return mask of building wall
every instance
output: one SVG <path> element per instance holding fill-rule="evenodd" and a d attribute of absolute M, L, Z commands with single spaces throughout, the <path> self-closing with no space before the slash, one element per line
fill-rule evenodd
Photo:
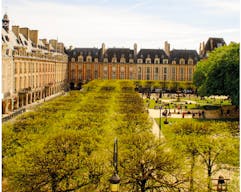
<path fill-rule="evenodd" d="M 97 79 L 122 79 L 143 80 L 176 81 L 187 81 L 191 82 L 192 80 L 193 73 L 195 69 L 195 64 L 153 64 L 119 63 L 115 63 L 107 62 L 109 63 L 101 62 L 80 62 L 71 60 L 68 64 L 69 66 L 69 73 L 68 71 L 69 79 L 68 77 L 69 82 L 73 82 L 76 86 L 80 81 L 87 81 Z"/>

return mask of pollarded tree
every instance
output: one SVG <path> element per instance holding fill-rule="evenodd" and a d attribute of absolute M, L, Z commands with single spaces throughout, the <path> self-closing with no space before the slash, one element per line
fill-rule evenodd
<path fill-rule="evenodd" d="M 174 134 L 172 143 L 178 148 L 178 150 L 183 152 L 189 157 L 191 162 L 190 177 L 190 191 L 194 191 L 193 182 L 194 176 L 193 171 L 197 157 L 201 159 L 205 168 L 207 172 L 208 185 L 208 191 L 211 191 L 211 178 L 213 174 L 221 169 L 227 168 L 223 166 L 224 164 L 228 167 L 233 166 L 238 166 L 239 162 L 238 157 L 239 157 L 238 144 L 238 139 L 233 137 L 227 127 L 229 125 L 224 122 L 191 122 L 185 121 L 185 122 L 177 124 L 172 125 L 171 130 Z"/>
<path fill-rule="evenodd" d="M 198 88 L 198 92 L 204 95 L 225 95 L 230 96 L 234 105 L 239 105 L 239 44 L 231 43 L 230 45 L 217 48 L 212 52 L 210 53 L 208 58 L 198 63 L 196 70 L 194 74 L 194 83 Z"/>
<path fill-rule="evenodd" d="M 180 172 L 180 164 L 176 154 L 174 154 L 162 144 L 160 144 L 160 141 L 155 140 L 154 136 L 150 133 L 147 132 L 137 133 L 126 136 L 120 139 L 122 148 L 120 148 L 120 173 L 124 192 L 125 191 L 139 191 L 144 192 L 156 190 L 157 191 L 179 191 L 183 186 L 185 176 Z"/>
<path fill-rule="evenodd" d="M 100 181 L 101 177 L 106 169 L 105 164 L 105 158 L 99 158 L 97 162 L 96 159 L 92 154 L 96 148 L 95 144 L 91 143 L 92 139 L 87 133 L 80 133 L 76 131 L 69 130 L 47 136 L 47 139 L 27 145 L 17 153 L 14 157 L 6 158 L 4 159 L 5 173 L 14 191 L 18 192 L 23 191 L 43 191 L 62 192 L 73 191 L 89 185 L 98 184 Z M 93 167 L 93 161 L 95 162 Z"/>

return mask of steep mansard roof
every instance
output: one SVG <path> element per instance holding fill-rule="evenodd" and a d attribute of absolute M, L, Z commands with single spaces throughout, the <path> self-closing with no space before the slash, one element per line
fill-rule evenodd
<path fill-rule="evenodd" d="M 195 65 L 199 60 L 200 59 L 198 54 L 196 50 L 177 50 L 175 49 L 170 52 L 170 58 L 169 56 L 170 61 L 169 63 L 173 62 L 171 61 L 176 61 L 176 64 L 180 64 L 180 59 L 184 59 L 186 64 L 187 62 L 188 64 L 188 59 L 192 59 L 194 62 Z"/>
<path fill-rule="evenodd" d="M 212 51 L 216 48 L 221 46 L 226 45 L 226 44 L 223 38 L 218 38 L 210 37 L 206 43 L 205 45 L 205 49 L 206 53 L 208 51 Z"/>
<path fill-rule="evenodd" d="M 134 59 L 134 50 L 132 50 L 128 48 L 111 48 L 107 49 L 104 55 L 104 57 L 107 57 L 109 62 L 110 61 L 111 61 L 114 56 L 117 60 L 117 62 L 120 62 L 121 57 L 124 57 L 126 60 L 126 62 L 129 62 L 129 59 Z"/>
<path fill-rule="evenodd" d="M 142 49 L 138 52 L 137 57 L 137 59 L 142 58 L 142 59 L 151 58 L 151 62 L 154 63 L 154 59 L 156 58 L 160 58 L 161 60 L 164 59 L 168 59 L 168 57 L 166 53 L 165 54 L 164 50 L 160 49 Z"/>

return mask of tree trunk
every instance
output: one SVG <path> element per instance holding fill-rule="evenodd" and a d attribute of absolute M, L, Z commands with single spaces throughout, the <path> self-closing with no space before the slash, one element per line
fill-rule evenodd
<path fill-rule="evenodd" d="M 57 192 L 57 174 L 53 173 L 51 173 L 51 179 L 52 177 L 51 184 L 51 188 L 52 192 Z"/>
<path fill-rule="evenodd" d="M 191 169 L 190 172 L 190 189 L 189 190 L 190 192 L 194 192 L 194 182 L 193 175 L 195 163 L 195 155 L 192 155 Z"/>
<path fill-rule="evenodd" d="M 208 167 L 207 165 L 208 171 L 208 192 L 212 192 L 212 185 L 211 181 L 212 171 L 211 156 L 211 150 L 209 150 L 208 153 Z"/>
<path fill-rule="evenodd" d="M 146 180 L 142 180 L 141 183 L 141 192 L 145 192 L 146 190 L 145 186 L 146 182 Z"/>

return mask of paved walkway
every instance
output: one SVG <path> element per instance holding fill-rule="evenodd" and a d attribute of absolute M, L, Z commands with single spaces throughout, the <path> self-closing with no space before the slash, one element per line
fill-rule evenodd
<path fill-rule="evenodd" d="M 64 94 L 64 92 L 60 92 L 58 93 L 57 93 L 53 95 L 47 97 L 43 99 L 39 100 L 35 102 L 22 107 L 7 114 L 2 114 L 2 122 L 8 121 L 15 118 L 16 117 L 21 114 L 25 112 L 27 112 L 33 110 L 36 106 L 40 105 L 46 101 L 48 101 L 54 98 Z"/>
<path fill-rule="evenodd" d="M 159 126 L 155 120 L 155 118 L 160 118 L 160 110 L 158 109 L 148 109 L 149 116 L 151 119 L 153 123 L 152 127 L 152 131 L 154 135 L 158 138 L 164 138 L 164 136 L 162 132 L 159 127 Z M 172 112 L 171 116 L 168 116 L 168 118 L 182 118 L 182 114 L 173 114 L 174 110 L 170 110 L 171 114 Z M 185 118 L 192 118 L 192 114 L 185 114 Z M 161 115 L 162 117 L 164 116 L 162 115 Z"/>

